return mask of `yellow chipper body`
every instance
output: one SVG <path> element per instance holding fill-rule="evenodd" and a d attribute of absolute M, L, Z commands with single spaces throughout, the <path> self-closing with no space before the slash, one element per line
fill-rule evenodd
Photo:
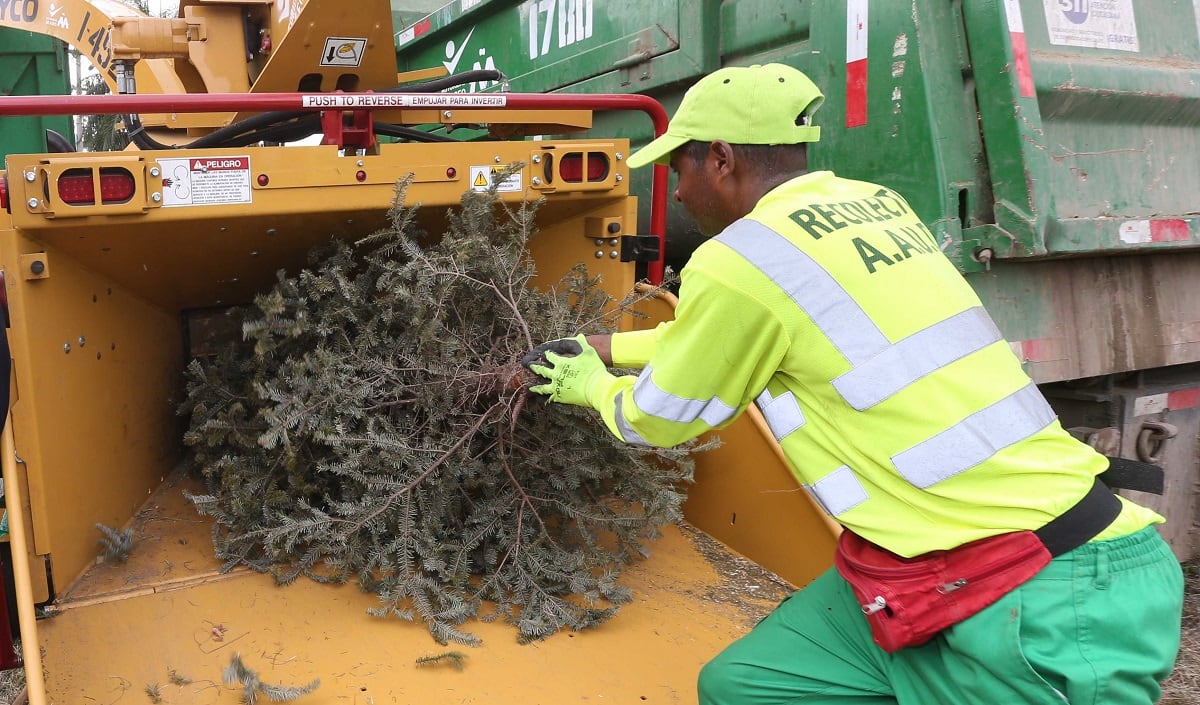
<path fill-rule="evenodd" d="M 240 568 L 225 572 L 213 552 L 210 518 L 199 516 L 183 493 L 204 491 L 201 482 L 183 471 L 183 366 L 222 343 L 207 321 L 269 289 L 279 269 L 298 272 L 312 246 L 334 237 L 354 241 L 384 226 L 398 179 L 412 178 L 406 194 L 428 232 L 443 232 L 445 214 L 468 190 L 486 188 L 504 166 L 523 165 L 498 191 L 503 201 L 543 200 L 531 249 L 543 277 L 554 279 L 581 261 L 618 298 L 637 284 L 637 202 L 630 193 L 625 140 L 570 137 L 591 126 L 592 109 L 629 108 L 614 97 L 381 93 L 343 66 L 320 66 L 326 36 L 364 38 L 342 52 L 384 45 L 369 28 L 323 26 L 304 13 L 359 23 L 388 5 L 371 0 L 353 13 L 333 11 L 339 4 L 312 0 L 292 17 L 285 2 L 183 2 L 187 22 L 159 54 L 131 52 L 116 74 L 154 62 L 156 95 L 0 99 L 0 117 L 36 113 L 119 113 L 129 129 L 140 124 L 158 147 L 133 145 L 125 151 L 9 154 L 3 164 L 4 212 L 0 212 L 0 264 L 12 361 L 11 404 L 0 449 L 9 530 L 5 560 L 31 703 L 238 703 L 243 690 L 222 683 L 222 672 L 235 653 L 268 684 L 321 686 L 298 701 L 315 704 L 454 703 L 692 703 L 699 666 L 750 627 L 792 587 L 805 584 L 830 565 L 836 530 L 792 478 L 773 439 L 755 409 L 720 434 L 722 446 L 697 456 L 697 478 L 684 509 L 689 521 L 650 545 L 651 555 L 624 573 L 635 600 L 599 627 L 521 645 L 505 623 L 468 623 L 484 644 L 475 648 L 439 646 L 422 625 L 367 615 L 379 600 L 351 585 L 334 586 L 303 580 L 279 587 L 271 576 Z M 204 24 L 232 5 L 274 34 L 274 56 L 257 56 L 246 84 L 210 90 L 201 85 L 214 47 L 197 46 L 248 23 Z M 250 117 L 289 106 L 320 119 L 324 143 L 285 147 L 263 140 L 243 146 L 194 146 L 193 141 Z M 479 140 L 379 142 L 378 126 L 470 127 Z M 136 545 L 127 562 L 100 561 L 97 525 L 132 530 Z M 671 318 L 671 301 L 666 296 L 648 304 L 643 327 Z M 417 662 L 450 650 L 465 652 L 462 670 Z M 112 3 L 62 3 L 68 13 Z"/>

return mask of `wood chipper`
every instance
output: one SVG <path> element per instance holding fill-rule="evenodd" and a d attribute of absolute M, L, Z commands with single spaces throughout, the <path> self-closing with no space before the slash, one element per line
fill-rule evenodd
<path fill-rule="evenodd" d="M 531 253 L 548 277 L 582 263 L 618 298 L 642 279 L 661 281 L 666 169 L 657 167 L 649 228 L 637 223 L 637 199 L 629 193 L 628 140 L 571 137 L 591 127 L 593 111 L 642 111 L 663 131 L 666 113 L 643 96 L 443 92 L 464 81 L 500 80 L 496 75 L 397 74 L 387 2 L 183 1 L 178 18 L 149 18 L 110 1 L 0 2 L 0 26 L 58 37 L 83 52 L 107 80 L 114 96 L 0 97 L 0 116 L 117 114 L 134 143 L 121 152 L 77 152 L 61 145 L 38 154 L 8 154 L 0 178 L 0 281 L 12 361 L 11 402 L 0 449 L 9 532 L 5 563 L 31 703 L 238 702 L 243 690 L 222 685 L 221 672 L 235 652 L 268 683 L 323 683 L 301 702 L 391 703 L 688 702 L 701 664 L 746 629 L 791 585 L 803 585 L 831 564 L 835 528 L 796 485 L 761 417 L 754 411 L 722 433 L 722 447 L 697 457 L 697 479 L 685 509 L 690 525 L 670 528 L 627 577 L 635 600 L 602 627 L 520 646 L 500 623 L 476 625 L 485 641 L 461 671 L 419 667 L 418 660 L 443 651 L 420 626 L 368 617 L 373 598 L 355 589 L 302 581 L 280 588 L 271 577 L 243 568 L 225 571 L 213 555 L 209 519 L 199 516 L 183 494 L 194 480 L 173 471 L 184 453 L 178 416 L 184 365 L 207 345 L 203 321 L 269 287 L 279 269 L 295 271 L 318 240 L 360 238 L 384 225 L 398 178 L 411 178 L 406 198 L 435 221 L 467 191 L 494 187 L 503 202 L 543 199 Z M 97 524 L 132 531 L 140 547 L 123 563 L 97 562 Z M 639 326 L 671 317 L 670 300 L 663 298 Z M 810 537 L 801 545 L 778 541 L 781 535 Z M 497 185 L 507 164 L 523 165 Z"/>

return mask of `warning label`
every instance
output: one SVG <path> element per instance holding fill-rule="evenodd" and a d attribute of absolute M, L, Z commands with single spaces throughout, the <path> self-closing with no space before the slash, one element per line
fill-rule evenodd
<path fill-rule="evenodd" d="M 491 187 L 500 173 L 504 171 L 504 167 L 488 165 L 489 166 L 470 166 L 471 189 L 475 191 L 486 191 Z M 516 172 L 500 183 L 496 188 L 497 192 L 519 192 L 523 190 L 521 172 Z"/>
<path fill-rule="evenodd" d="M 362 95 L 310 94 L 302 96 L 302 106 L 308 108 L 352 109 L 383 108 L 501 108 L 507 105 L 507 96 L 499 94 L 380 94 Z"/>
<path fill-rule="evenodd" d="M 1043 0 L 1050 44 L 1139 52 L 1139 39 L 1134 16 L 1133 0 Z"/>
<path fill-rule="evenodd" d="M 320 62 L 320 66 L 335 66 L 356 67 L 360 65 L 364 54 L 367 42 L 366 38 L 328 37 L 325 41 Z"/>
<path fill-rule="evenodd" d="M 251 203 L 250 161 L 248 156 L 231 157 L 209 157 L 177 159 L 157 159 L 163 173 L 163 207 Z"/>

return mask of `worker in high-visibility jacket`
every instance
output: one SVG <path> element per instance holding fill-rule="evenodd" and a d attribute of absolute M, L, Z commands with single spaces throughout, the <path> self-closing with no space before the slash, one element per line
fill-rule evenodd
<path fill-rule="evenodd" d="M 786 703 L 1154 703 L 1178 653 L 1183 589 L 1180 566 L 1153 526 L 1161 516 L 1114 494 L 1097 480 L 1109 461 L 1066 432 L 938 241 L 901 196 L 887 188 L 807 169 L 806 145 L 820 137 L 810 119 L 824 97 L 803 72 L 778 64 L 720 69 L 688 90 L 666 133 L 629 158 L 630 167 L 667 162 L 678 176 L 675 195 L 707 237 L 682 270 L 676 318 L 654 330 L 549 341 L 532 350 L 524 362 L 547 382 L 531 388 L 551 401 L 594 407 L 612 432 L 627 443 L 672 446 L 734 421 L 751 402 L 759 404 L 797 479 L 843 527 L 836 567 L 790 598 L 702 669 L 698 694 L 703 705 Z M 613 376 L 609 366 L 643 368 L 637 376 Z"/>

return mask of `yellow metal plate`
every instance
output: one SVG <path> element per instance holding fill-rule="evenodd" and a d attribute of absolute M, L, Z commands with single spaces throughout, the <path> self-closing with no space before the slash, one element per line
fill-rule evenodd
<path fill-rule="evenodd" d="M 602 627 L 575 633 L 561 633 L 539 643 L 520 646 L 510 625 L 473 622 L 466 626 L 485 640 L 482 647 L 439 646 L 421 625 L 366 615 L 378 600 L 352 586 L 327 586 L 304 580 L 278 588 L 269 576 L 246 571 L 220 575 L 211 547 L 208 521 L 197 516 L 181 491 L 201 489 L 195 482 L 169 480 L 138 514 L 133 523 L 139 542 L 127 563 L 98 563 L 72 590 L 53 618 L 39 622 L 50 703 L 144 702 L 148 685 L 157 685 L 165 703 L 240 703 L 240 688 L 223 685 L 221 674 L 235 653 L 267 683 L 298 686 L 320 678 L 320 688 L 297 702 L 318 704 L 463 703 L 528 705 L 574 703 L 694 703 L 696 678 L 701 665 L 744 632 L 787 593 L 786 585 L 693 529 L 671 527 L 652 547 L 652 557 L 630 568 L 623 582 L 632 588 L 635 600 Z M 419 666 L 416 660 L 454 650 L 466 654 L 462 671 L 446 665 Z M 193 680 L 187 685 L 170 685 L 170 671 Z"/>

